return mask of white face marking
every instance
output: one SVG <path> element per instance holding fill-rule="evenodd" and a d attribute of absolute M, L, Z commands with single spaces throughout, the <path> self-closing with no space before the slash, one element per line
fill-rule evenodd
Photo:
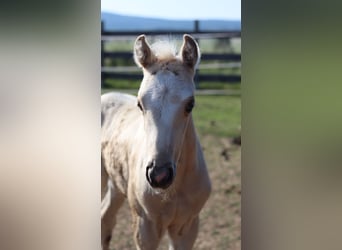
<path fill-rule="evenodd" d="M 144 79 L 139 90 L 138 97 L 144 110 L 144 124 L 146 140 L 146 145 L 144 145 L 146 152 L 145 156 L 147 161 L 155 161 L 157 165 L 166 163 L 170 161 L 176 163 L 176 159 L 181 147 L 182 135 L 183 137 L 186 122 L 188 117 L 185 113 L 185 106 L 188 99 L 194 95 L 194 85 L 190 77 L 188 81 L 167 70 L 160 70 L 154 76 L 145 72 Z"/>

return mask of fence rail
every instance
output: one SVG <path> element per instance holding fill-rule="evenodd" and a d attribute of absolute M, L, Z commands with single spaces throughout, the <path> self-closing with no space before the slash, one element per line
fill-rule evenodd
<path fill-rule="evenodd" d="M 103 40 L 119 40 L 132 39 L 132 37 L 137 37 L 137 36 L 142 34 L 142 33 L 148 36 L 181 36 L 184 34 L 191 34 L 194 38 L 198 39 L 211 38 L 237 38 L 241 37 L 241 32 L 239 31 L 205 31 L 207 32 L 201 31 L 192 31 L 188 30 L 178 31 L 180 30 L 174 31 L 164 31 L 160 30 L 162 31 L 124 31 L 126 32 L 118 31 L 102 31 L 101 38 Z"/>
<path fill-rule="evenodd" d="M 104 86 L 104 82 L 108 79 L 123 79 L 138 80 L 142 79 L 142 74 L 137 67 L 134 66 L 133 57 L 132 52 L 112 52 L 104 50 L 104 43 L 108 41 L 117 40 L 132 40 L 143 32 L 138 31 L 116 32 L 102 30 L 101 42 L 101 66 L 102 86 Z M 241 74 L 208 73 L 201 72 L 201 70 L 220 69 L 232 68 L 233 69 L 240 68 L 241 64 L 241 54 L 231 53 L 204 53 L 201 57 L 202 64 L 196 74 L 195 78 L 196 84 L 203 82 L 221 82 L 229 84 L 241 83 Z M 168 36 L 172 33 L 172 36 L 182 35 L 185 33 L 191 34 L 194 38 L 200 42 L 201 39 L 211 38 L 216 39 L 229 39 L 239 37 L 241 37 L 241 31 L 218 31 L 206 32 L 198 30 L 198 25 L 195 20 L 195 28 L 192 32 L 188 30 L 184 31 L 150 31 L 144 32 L 145 35 L 156 36 Z M 114 67 L 106 67 L 104 62 L 107 59 L 121 59 L 130 60 L 131 65 Z"/>
<path fill-rule="evenodd" d="M 237 54 L 231 53 L 227 54 L 211 53 L 201 54 L 201 60 L 214 60 L 231 61 L 240 62 L 241 60 L 241 54 Z M 114 59 L 118 58 L 129 59 L 133 57 L 133 56 L 132 52 L 104 52 L 104 54 L 105 58 L 109 58 Z"/>

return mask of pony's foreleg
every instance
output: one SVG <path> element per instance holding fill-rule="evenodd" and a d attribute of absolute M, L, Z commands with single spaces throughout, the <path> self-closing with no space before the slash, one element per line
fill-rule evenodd
<path fill-rule="evenodd" d="M 134 211 L 133 214 L 133 219 L 134 239 L 137 250 L 153 250 L 157 249 L 163 233 L 160 229 L 159 231 L 156 223 L 146 218 L 138 216 Z"/>
<path fill-rule="evenodd" d="M 197 215 L 196 217 L 180 228 L 169 228 L 168 232 L 170 240 L 170 243 L 169 250 L 188 250 L 192 249 L 198 233 L 199 223 L 199 219 Z"/>
<path fill-rule="evenodd" d="M 108 250 L 110 241 L 111 240 L 112 232 L 116 222 L 116 215 L 119 209 L 123 203 L 125 196 L 115 187 L 110 179 L 108 179 L 107 190 L 101 202 L 101 242 L 103 250 Z"/>

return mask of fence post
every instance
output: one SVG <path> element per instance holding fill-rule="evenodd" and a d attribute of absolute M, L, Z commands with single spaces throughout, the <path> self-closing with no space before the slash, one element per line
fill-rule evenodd
<path fill-rule="evenodd" d="M 102 20 L 101 22 L 101 88 L 105 87 L 104 86 L 104 75 L 102 69 L 103 66 L 104 68 L 104 40 L 103 42 L 102 37 L 104 29 L 104 24 Z"/>

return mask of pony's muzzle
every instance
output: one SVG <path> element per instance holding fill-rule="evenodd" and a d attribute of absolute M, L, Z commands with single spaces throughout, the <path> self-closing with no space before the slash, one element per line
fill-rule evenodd
<path fill-rule="evenodd" d="M 146 176 L 147 180 L 152 187 L 155 188 L 160 188 L 165 189 L 169 187 L 172 183 L 174 176 L 174 170 L 173 165 L 172 163 L 168 163 L 162 166 L 156 166 L 152 163 L 147 166 L 146 171 Z"/>

